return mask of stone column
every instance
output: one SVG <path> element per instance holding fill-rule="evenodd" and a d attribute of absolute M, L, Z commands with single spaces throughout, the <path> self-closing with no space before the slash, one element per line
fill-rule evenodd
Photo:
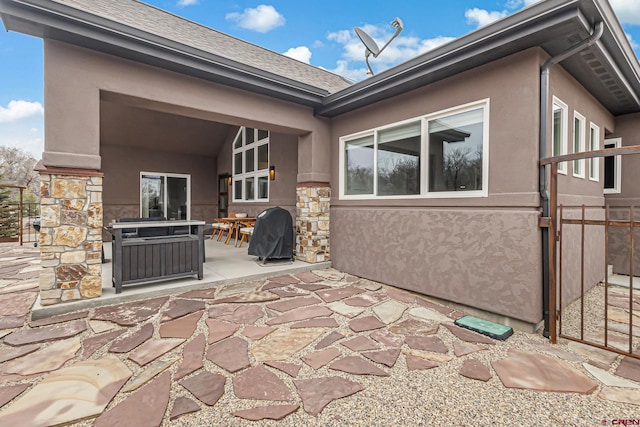
<path fill-rule="evenodd" d="M 309 263 L 318 263 L 330 260 L 330 237 L 329 233 L 330 217 L 330 200 L 331 190 L 328 183 L 299 183 L 297 187 L 296 214 L 296 258 Z"/>
<path fill-rule="evenodd" d="M 102 173 L 90 170 L 60 168 L 40 170 L 41 184 L 41 225 L 39 242 L 41 257 L 40 289 L 41 305 L 50 305 L 62 302 L 97 297 L 101 296 L 101 269 L 103 209 L 102 204 Z"/>

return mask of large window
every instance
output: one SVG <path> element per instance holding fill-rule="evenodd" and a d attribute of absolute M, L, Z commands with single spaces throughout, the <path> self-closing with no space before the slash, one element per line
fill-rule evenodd
<path fill-rule="evenodd" d="M 234 202 L 250 201 L 269 201 L 269 132 L 265 130 L 241 127 L 233 143 L 233 175 L 232 179 L 233 185 L 233 198 Z"/>
<path fill-rule="evenodd" d="M 621 155 L 616 156 L 612 156 L 604 157 L 604 193 L 621 193 Z M 614 138 L 605 140 L 604 147 L 606 149 L 621 147 L 622 142 L 621 138 Z"/>
<path fill-rule="evenodd" d="M 568 106 L 554 96 L 553 101 L 552 139 L 552 152 L 553 156 L 558 156 L 567 154 L 568 126 Z M 567 162 L 562 162 L 558 164 L 558 172 L 565 174 L 567 173 Z"/>
<path fill-rule="evenodd" d="M 594 151 L 599 149 L 600 145 L 600 128 L 596 125 L 594 123 L 590 123 L 589 138 L 589 151 Z M 590 158 L 589 161 L 589 179 L 593 181 L 599 181 L 599 158 Z"/>
<path fill-rule="evenodd" d="M 583 116 L 577 112 L 574 112 L 574 153 L 579 153 L 585 151 L 585 124 L 586 122 L 584 116 Z M 585 167 L 585 160 L 573 160 L 573 176 L 581 178 L 585 177 L 584 169 Z"/>
<path fill-rule="evenodd" d="M 340 197 L 353 199 L 377 197 L 392 198 L 430 197 L 481 197 L 487 195 L 488 167 L 488 120 L 489 100 L 478 102 L 341 138 Z"/>
<path fill-rule="evenodd" d="M 141 172 L 140 187 L 140 214 L 142 218 L 164 217 L 170 220 L 186 220 L 190 219 L 190 175 L 147 172 Z"/>

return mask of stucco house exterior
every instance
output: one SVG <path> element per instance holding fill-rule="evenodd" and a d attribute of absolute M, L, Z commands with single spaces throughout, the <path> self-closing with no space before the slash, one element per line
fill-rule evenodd
<path fill-rule="evenodd" d="M 308 262 L 330 261 L 339 270 L 466 306 L 523 325 L 538 326 L 543 318 L 545 267 L 540 219 L 543 202 L 539 163 L 540 157 L 605 148 L 605 144 L 637 145 L 640 107 L 640 65 L 607 0 L 546 0 L 358 83 L 242 41 L 133 0 L 0 0 L 0 16 L 5 28 L 44 39 L 46 144 L 42 159 L 41 304 L 100 296 L 101 225 L 121 217 L 156 215 L 210 221 L 222 211 L 242 211 L 254 214 L 279 204 L 296 217 L 296 256 Z M 601 219 L 605 196 L 612 205 L 638 204 L 640 171 L 628 158 L 605 168 L 605 161 L 589 160 L 562 164 L 559 180 L 560 201 L 571 206 L 586 205 L 589 216 Z M 591 286 L 604 278 L 602 233 L 594 232 L 585 243 L 591 258 L 584 273 Z M 570 283 L 578 267 L 570 256 L 562 273 Z M 624 257 L 607 263 L 624 270 Z M 580 48 L 567 57 L 557 57 L 578 44 Z M 276 180 L 268 179 L 270 166 L 275 168 Z"/>

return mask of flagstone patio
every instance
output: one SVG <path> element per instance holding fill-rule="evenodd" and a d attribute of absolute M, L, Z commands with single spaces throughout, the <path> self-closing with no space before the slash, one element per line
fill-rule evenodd
<path fill-rule="evenodd" d="M 610 353 L 581 351 L 565 342 L 552 347 L 541 335 L 517 332 L 506 341 L 496 341 L 452 324 L 462 313 L 414 294 L 329 269 L 277 276 L 88 309 L 32 321 L 30 313 L 37 296 L 38 249 L 1 245 L 0 258 L 0 425 L 39 426 L 66 424 L 81 426 L 200 425 L 271 425 L 371 425 L 427 425 L 446 424 L 456 415 L 456 424 L 599 425 L 611 419 L 640 419 L 640 361 Z"/>

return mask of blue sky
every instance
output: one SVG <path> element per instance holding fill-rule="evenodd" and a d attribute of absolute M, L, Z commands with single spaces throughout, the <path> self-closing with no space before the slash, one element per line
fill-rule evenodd
<path fill-rule="evenodd" d="M 392 2 L 387 0 L 264 0 L 260 1 L 180 0 L 146 0 L 145 2 L 249 42 L 335 72 L 353 80 L 365 79 L 364 49 L 353 31 L 353 27 L 363 27 L 382 47 L 395 30 L 388 24 L 397 16 L 404 22 L 404 32 L 376 59 L 371 59 L 372 67 L 377 71 L 390 67 L 528 6 L 537 0 L 458 0 L 442 1 L 409 0 Z M 39 159 L 44 148 L 43 55 L 42 40 L 20 34 L 1 31 L 0 36 L 0 145 L 20 147 Z M 640 0 L 610 0 L 636 52 L 640 57 Z"/>

